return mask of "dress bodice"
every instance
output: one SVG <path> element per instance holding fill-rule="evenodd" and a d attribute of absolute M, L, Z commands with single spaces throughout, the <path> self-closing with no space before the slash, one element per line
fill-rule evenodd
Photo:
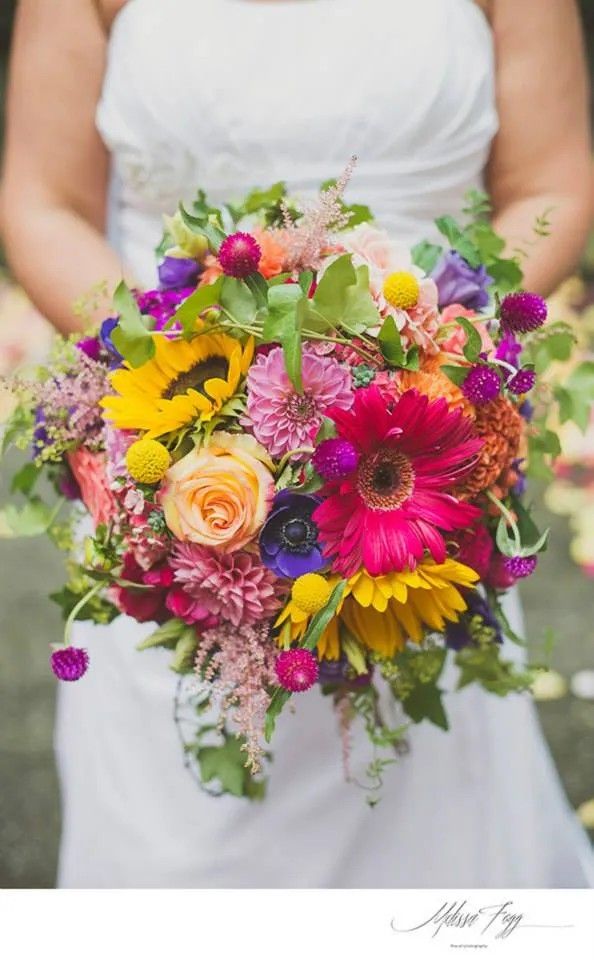
<path fill-rule="evenodd" d="M 152 279 L 152 249 L 160 233 L 160 213 L 174 210 L 180 198 L 190 198 L 200 185 L 214 203 L 232 199 L 252 188 L 285 179 L 293 191 L 307 196 L 325 179 L 339 174 L 353 153 L 360 159 L 350 189 L 351 199 L 370 204 L 381 224 L 402 240 L 413 242 L 430 232 L 435 216 L 459 212 L 465 192 L 479 185 L 497 123 L 492 35 L 485 17 L 473 0 L 278 0 L 266 3 L 246 0 L 129 0 L 113 25 L 105 82 L 97 116 L 99 129 L 113 156 L 114 184 L 110 222 L 112 238 L 141 281 Z"/>

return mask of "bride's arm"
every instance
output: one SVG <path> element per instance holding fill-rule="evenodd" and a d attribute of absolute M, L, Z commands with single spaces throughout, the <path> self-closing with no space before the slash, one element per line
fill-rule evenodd
<path fill-rule="evenodd" d="M 3 239 L 11 268 L 37 307 L 59 330 L 72 331 L 79 323 L 73 311 L 73 303 L 104 279 L 111 288 L 122 275 L 122 265 L 103 237 L 109 160 L 93 123 L 104 69 L 105 37 L 93 0 L 21 0 L 18 6 L 9 90 L 6 150 L 2 187 L 1 219 Z M 98 309 L 97 319 L 106 311 Z"/>
<path fill-rule="evenodd" d="M 501 126 L 494 147 L 488 173 L 488 185 L 494 203 L 496 227 L 513 248 L 533 239 L 532 226 L 536 218 L 549 210 L 552 236 L 532 246 L 525 267 L 525 287 L 547 295 L 573 268 L 583 249 L 592 222 L 594 197 L 588 103 L 588 82 L 578 10 L 574 0 L 491 0 L 491 15 L 496 42 L 498 101 Z"/>

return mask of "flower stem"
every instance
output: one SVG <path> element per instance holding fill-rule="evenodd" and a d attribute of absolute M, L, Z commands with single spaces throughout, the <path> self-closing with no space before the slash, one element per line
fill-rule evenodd
<path fill-rule="evenodd" d="M 522 542 L 520 532 L 516 520 L 510 511 L 505 505 L 491 490 L 487 490 L 486 493 L 488 498 L 499 510 L 509 527 L 511 527 L 514 538 L 517 551 L 519 553 L 522 547 Z"/>
<path fill-rule="evenodd" d="M 308 446 L 303 446 L 305 447 L 296 448 L 286 453 L 280 461 L 277 472 L 278 476 L 282 474 L 290 459 L 301 454 L 313 454 L 315 449 L 314 447 Z"/>
<path fill-rule="evenodd" d="M 101 590 L 104 585 L 103 581 L 97 581 L 77 603 L 71 611 L 67 619 L 64 630 L 64 637 L 63 642 L 65 647 L 70 646 L 70 640 L 73 624 L 78 614 L 95 595 Z"/>

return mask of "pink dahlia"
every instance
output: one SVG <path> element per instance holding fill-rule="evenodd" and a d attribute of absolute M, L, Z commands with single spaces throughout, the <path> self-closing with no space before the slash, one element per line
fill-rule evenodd
<path fill-rule="evenodd" d="M 218 553 L 194 543 L 177 543 L 170 558 L 176 582 L 181 585 L 186 593 L 220 619 L 229 622 L 234 626 L 251 625 L 269 618 L 279 610 L 282 604 L 276 576 L 261 563 L 257 555 L 244 550 L 228 554 Z"/>
<path fill-rule="evenodd" d="M 363 565 L 373 577 L 408 568 L 413 569 L 428 550 L 437 563 L 445 561 L 446 547 L 443 532 L 465 528 L 480 516 L 478 508 L 460 501 L 449 492 L 469 473 L 475 463 L 482 441 L 474 435 L 472 421 L 459 410 L 451 411 L 445 399 L 431 400 L 414 390 L 408 391 L 389 406 L 376 386 L 357 391 L 351 412 L 334 409 L 327 414 L 336 424 L 339 436 L 353 444 L 359 454 L 359 464 L 347 478 L 327 483 L 320 493 L 325 499 L 312 515 L 318 526 L 325 556 L 333 559 L 333 569 L 346 576 L 352 575 Z"/>
<path fill-rule="evenodd" d="M 312 444 L 324 417 L 330 407 L 340 410 L 349 410 L 353 401 L 351 372 L 332 357 L 318 355 L 308 347 L 303 349 L 302 366 L 303 393 L 298 393 L 287 375 L 282 348 L 276 347 L 267 354 L 258 356 L 247 377 L 247 414 L 245 424 L 252 427 L 255 436 L 273 457 L 279 457 L 302 446 Z"/>

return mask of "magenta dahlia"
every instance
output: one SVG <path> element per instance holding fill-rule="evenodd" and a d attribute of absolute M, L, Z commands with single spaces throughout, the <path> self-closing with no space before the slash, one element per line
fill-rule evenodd
<path fill-rule="evenodd" d="M 330 407 L 341 410 L 347 410 L 352 406 L 353 398 L 351 372 L 332 357 L 318 355 L 308 347 L 303 349 L 302 366 L 303 393 L 298 393 L 287 375 L 282 348 L 276 347 L 267 354 L 258 356 L 247 377 L 247 416 L 244 421 L 245 425 L 251 426 L 257 439 L 273 457 L 281 457 L 288 452 L 313 443 L 323 419 Z"/>
<path fill-rule="evenodd" d="M 176 543 L 169 562 L 174 572 L 175 582 L 181 585 L 186 593 L 211 613 L 234 626 L 251 625 L 269 618 L 279 610 L 283 601 L 277 577 L 262 564 L 258 555 L 244 550 L 228 554 L 220 554 L 199 545 L 191 543 Z"/>
<path fill-rule="evenodd" d="M 349 476 L 326 484 L 319 494 L 325 498 L 313 514 L 326 557 L 332 560 L 334 570 L 346 576 L 352 575 L 363 566 L 374 577 L 396 570 L 413 569 L 428 550 L 436 562 L 444 562 L 447 548 L 442 533 L 466 528 L 481 515 L 478 508 L 458 500 L 450 491 L 464 479 L 475 464 L 482 440 L 474 435 L 472 421 L 459 410 L 450 410 L 445 399 L 431 400 L 412 389 L 389 406 L 376 386 L 357 391 L 352 409 L 347 412 L 335 408 L 326 414 L 334 420 L 340 437 L 351 442 L 359 454 L 358 465 Z"/>

